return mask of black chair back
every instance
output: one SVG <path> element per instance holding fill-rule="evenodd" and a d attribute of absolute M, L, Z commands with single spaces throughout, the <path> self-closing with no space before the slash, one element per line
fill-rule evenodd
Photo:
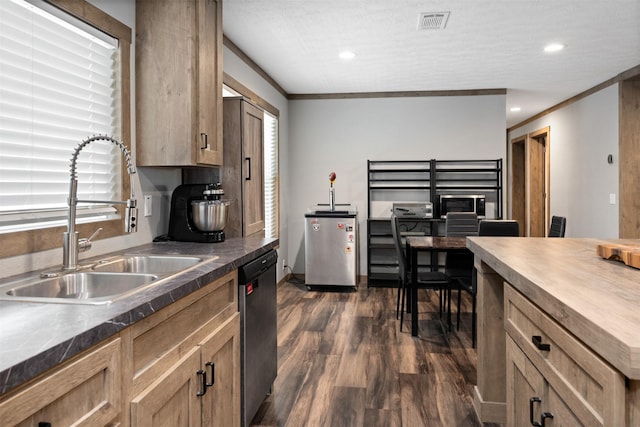
<path fill-rule="evenodd" d="M 398 259 L 399 267 L 399 272 L 400 280 L 404 281 L 406 278 L 406 259 L 401 237 L 398 218 L 395 214 L 391 214 L 391 227 L 392 235 Z"/>
<path fill-rule="evenodd" d="M 472 212 L 449 212 L 447 216 L 445 224 L 445 234 L 449 237 L 455 237 L 478 236 L 478 219 L 476 213 Z M 474 255 L 467 250 L 462 251 L 449 251 L 446 255 L 445 272 L 450 278 L 463 277 L 471 277 L 473 269 Z"/>
<path fill-rule="evenodd" d="M 519 229 L 518 222 L 514 220 L 481 220 L 479 223 L 478 232 L 478 236 L 512 236 L 516 237 L 519 236 Z"/>
<path fill-rule="evenodd" d="M 476 213 L 472 212 L 449 212 L 447 216 L 445 224 L 445 236 L 458 236 L 462 237 L 469 236 L 474 236 L 478 235 L 478 219 Z"/>
<path fill-rule="evenodd" d="M 559 216 L 552 216 L 548 237 L 565 237 L 566 222 L 566 218 Z"/>

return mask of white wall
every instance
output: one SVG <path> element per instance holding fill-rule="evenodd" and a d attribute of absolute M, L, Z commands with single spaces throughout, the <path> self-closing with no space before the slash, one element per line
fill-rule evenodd
<path fill-rule="evenodd" d="M 317 100 L 290 101 L 289 160 L 290 181 L 284 183 L 282 191 L 290 193 L 288 209 L 289 237 L 289 259 L 295 260 L 295 273 L 304 273 L 304 215 L 308 208 L 318 203 L 329 203 L 329 172 L 336 171 L 337 178 L 334 184 L 337 203 L 355 203 L 359 209 L 360 238 L 360 273 L 366 275 L 367 164 L 367 160 L 490 159 L 505 158 L 505 95 L 485 96 L 384 98 Z"/>
<path fill-rule="evenodd" d="M 608 87 L 524 126 L 511 131 L 508 136 L 509 141 L 523 135 L 548 126 L 550 127 L 550 214 L 567 217 L 566 237 L 579 237 L 617 238 L 619 230 L 618 185 L 619 160 L 618 155 L 618 84 Z M 614 195 L 617 204 L 609 204 L 610 193 Z M 609 154 L 613 155 L 614 163 L 610 165 L 606 161 Z"/>

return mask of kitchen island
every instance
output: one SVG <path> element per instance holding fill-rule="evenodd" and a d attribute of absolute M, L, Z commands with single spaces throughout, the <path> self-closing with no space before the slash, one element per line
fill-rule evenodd
<path fill-rule="evenodd" d="M 250 238 L 230 238 L 221 243 L 209 244 L 167 242 L 148 244 L 112 254 L 192 255 L 212 258 L 145 289 L 107 304 L 93 305 L 0 301 L 0 425 L 12 425 L 19 420 L 15 412 L 33 413 L 35 422 L 43 416 L 65 421 L 65 412 L 76 409 L 79 414 L 86 412 L 90 425 L 128 424 L 153 417 L 153 411 L 162 410 L 162 399 L 173 399 L 176 405 L 175 416 L 180 417 L 181 402 L 168 394 L 168 386 L 174 385 L 176 394 L 182 389 L 188 392 L 185 396 L 208 395 L 202 399 L 203 416 L 226 410 L 232 418 L 239 417 L 239 394 L 235 392 L 239 385 L 239 319 L 237 301 L 237 268 L 278 246 L 278 239 Z M 230 386 L 212 388 L 206 380 L 207 372 L 211 381 L 213 368 L 207 360 L 217 362 L 216 378 Z M 60 393 L 56 401 L 46 396 Z M 186 416 L 194 416 L 193 410 L 195 401 Z M 46 406 L 39 406 L 40 395 Z M 81 263 L 92 263 L 91 258 Z M 225 404 L 228 408 L 214 406 Z"/>
<path fill-rule="evenodd" d="M 474 405 L 481 421 L 517 425 L 534 420 L 542 425 L 550 417 L 554 417 L 554 425 L 640 425 L 640 271 L 617 261 L 603 259 L 596 254 L 597 244 L 614 243 L 640 246 L 640 240 L 620 240 L 489 237 L 468 237 L 467 246 L 475 255 L 475 265 L 478 271 L 478 331 L 477 384 L 474 391 Z"/>

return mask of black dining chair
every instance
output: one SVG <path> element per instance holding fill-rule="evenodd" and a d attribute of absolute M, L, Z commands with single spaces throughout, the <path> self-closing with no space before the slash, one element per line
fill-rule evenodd
<path fill-rule="evenodd" d="M 480 220 L 478 228 L 478 236 L 512 236 L 516 237 L 519 236 L 519 226 L 517 221 L 513 220 Z"/>
<path fill-rule="evenodd" d="M 552 216 L 548 237 L 565 237 L 566 222 L 566 218 L 559 216 Z"/>
<path fill-rule="evenodd" d="M 519 226 L 517 221 L 513 220 L 480 220 L 478 226 L 478 236 L 494 236 L 519 237 Z M 475 348 L 477 333 L 477 272 L 474 267 L 473 272 L 470 278 L 466 277 L 457 279 L 459 288 L 469 293 L 472 299 L 472 347 Z M 458 297 L 458 308 L 456 321 L 458 330 L 460 323 L 460 291 Z"/>
<path fill-rule="evenodd" d="M 453 284 L 457 284 L 458 295 L 457 302 L 457 329 L 459 329 L 459 324 L 461 300 L 461 291 L 467 289 L 462 286 L 463 282 L 471 283 L 471 277 L 473 273 L 474 255 L 467 249 L 455 251 L 447 251 L 445 265 L 445 273 L 451 281 L 452 286 L 449 289 L 449 302 L 451 299 L 451 292 Z M 448 237 L 459 237 L 474 236 L 478 235 L 478 221 L 477 214 L 473 212 L 449 212 L 445 222 L 445 235 Z M 451 326 L 450 318 L 452 313 L 448 310 L 449 322 L 449 329 Z"/>
<path fill-rule="evenodd" d="M 396 215 L 392 213 L 391 218 L 391 227 L 394 244 L 397 254 L 399 270 L 398 280 L 397 311 L 400 315 L 400 332 L 403 326 L 405 306 L 407 287 L 410 286 L 407 258 L 405 251 L 405 246 L 403 243 L 398 219 Z M 443 293 L 448 291 L 450 284 L 450 280 L 443 272 L 435 271 L 422 271 L 418 270 L 416 286 L 423 289 L 431 289 L 439 291 L 440 305 L 440 315 L 442 315 L 443 307 Z M 412 266 L 412 268 L 417 268 L 417 266 Z"/>

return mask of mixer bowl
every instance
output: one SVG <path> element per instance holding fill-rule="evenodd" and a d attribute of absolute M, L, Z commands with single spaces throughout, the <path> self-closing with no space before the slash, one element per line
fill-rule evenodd
<path fill-rule="evenodd" d="M 193 225 L 200 231 L 205 232 L 222 231 L 226 225 L 230 201 L 226 200 L 195 200 L 191 202 L 191 206 Z"/>

